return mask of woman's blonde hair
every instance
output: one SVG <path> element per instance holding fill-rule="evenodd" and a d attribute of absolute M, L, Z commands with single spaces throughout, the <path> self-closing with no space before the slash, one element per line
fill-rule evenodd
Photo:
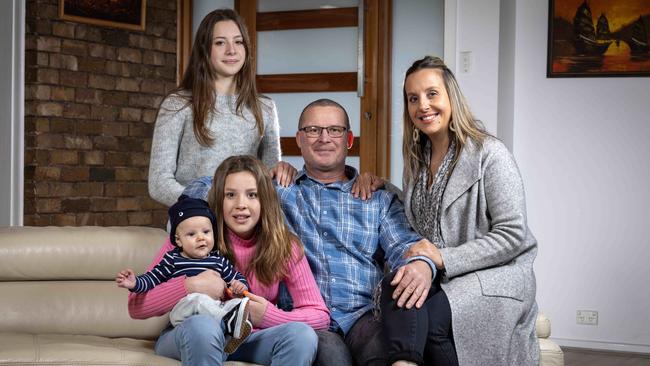
<path fill-rule="evenodd" d="M 248 108 L 253 115 L 260 135 L 264 134 L 264 125 L 258 93 L 256 87 L 252 52 L 250 38 L 245 24 L 240 16 L 232 9 L 223 8 L 212 11 L 203 18 L 197 30 L 187 68 L 184 73 L 180 85 L 172 93 L 187 91 L 191 92 L 188 102 L 191 106 L 193 114 L 193 129 L 198 142 L 203 146 L 210 146 L 215 139 L 210 135 L 207 123 L 207 119 L 215 104 L 214 82 L 217 78 L 216 71 L 211 62 L 211 52 L 213 44 L 213 30 L 216 23 L 222 21 L 231 21 L 235 22 L 241 33 L 246 53 L 242 69 L 235 75 L 236 90 L 238 94 L 236 102 L 236 112 L 241 115 L 244 106 Z M 186 94 L 180 92 L 181 96 Z"/>
<path fill-rule="evenodd" d="M 256 238 L 255 255 L 245 272 L 254 274 L 262 284 L 269 285 L 286 277 L 287 273 L 287 266 L 292 257 L 292 241 L 300 247 L 302 257 L 302 247 L 298 238 L 290 232 L 284 221 L 284 217 L 276 191 L 266 168 L 258 158 L 248 155 L 241 155 L 229 157 L 221 163 L 215 172 L 212 185 L 208 195 L 208 202 L 211 208 L 215 211 L 217 219 L 217 227 L 215 231 L 216 245 L 221 254 L 234 263 L 237 262 L 227 235 L 223 209 L 225 182 L 228 175 L 240 172 L 248 172 L 254 177 L 257 187 L 257 193 L 260 204 L 260 219 L 256 226 Z"/>
<path fill-rule="evenodd" d="M 419 170 L 426 166 L 425 147 L 428 137 L 421 132 L 417 142 L 413 137 L 415 126 L 409 115 L 407 95 L 405 87 L 406 81 L 411 74 L 423 69 L 429 69 L 440 70 L 451 108 L 451 118 L 449 124 L 449 129 L 456 141 L 456 161 L 468 137 L 479 144 L 483 143 L 484 138 L 488 135 L 481 122 L 474 117 L 453 73 L 444 63 L 442 59 L 432 56 L 426 56 L 414 62 L 406 72 L 404 80 L 403 95 L 404 108 L 403 113 L 403 137 L 404 177 L 406 184 L 413 182 Z"/>

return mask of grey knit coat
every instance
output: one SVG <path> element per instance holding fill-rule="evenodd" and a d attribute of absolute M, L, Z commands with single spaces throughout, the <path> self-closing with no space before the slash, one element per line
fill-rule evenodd
<path fill-rule="evenodd" d="M 535 299 L 536 285 L 533 264 L 537 251 L 537 242 L 528 228 L 523 183 L 517 166 L 512 155 L 500 141 L 488 136 L 481 147 L 468 139 L 450 176 L 442 199 L 440 225 L 443 239 L 447 247 L 441 249 L 445 270 L 442 285 L 451 305 L 453 334 L 460 366 L 539 365 L 539 350 L 535 330 L 537 307 Z M 411 199 L 414 186 L 406 186 L 404 201 L 407 216 L 412 223 Z"/>

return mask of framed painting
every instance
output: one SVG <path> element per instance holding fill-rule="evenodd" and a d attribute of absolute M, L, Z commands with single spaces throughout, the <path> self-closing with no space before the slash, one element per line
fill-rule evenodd
<path fill-rule="evenodd" d="M 547 77 L 600 77 L 623 76 L 650 76 L 650 0 L 549 0 L 549 8 Z"/>
<path fill-rule="evenodd" d="M 59 17 L 60 19 L 96 25 L 143 31 L 145 29 L 146 7 L 146 0 L 59 0 Z"/>

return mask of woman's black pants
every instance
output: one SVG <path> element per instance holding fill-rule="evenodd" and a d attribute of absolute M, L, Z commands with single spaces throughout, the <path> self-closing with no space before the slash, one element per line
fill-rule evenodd
<path fill-rule="evenodd" d="M 395 273 L 388 274 L 383 280 L 381 292 L 380 303 L 383 327 L 388 344 L 389 364 L 400 360 L 413 362 L 419 365 L 436 366 L 454 366 L 458 365 L 451 325 L 452 320 L 449 302 L 445 292 L 441 289 L 439 275 L 434 281 L 424 304 L 419 310 L 415 306 L 410 309 L 400 308 L 396 306 L 397 301 L 392 299 L 394 288 L 390 283 Z"/>

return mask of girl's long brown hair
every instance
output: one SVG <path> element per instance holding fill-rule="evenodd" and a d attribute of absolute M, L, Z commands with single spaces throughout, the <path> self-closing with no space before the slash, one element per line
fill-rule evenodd
<path fill-rule="evenodd" d="M 223 8 L 215 10 L 206 15 L 198 27 L 188 64 L 179 87 L 172 92 L 188 98 L 188 102 L 191 106 L 193 114 L 193 130 L 198 142 L 205 147 L 211 145 L 214 139 L 209 132 L 207 124 L 208 117 L 215 104 L 214 82 L 217 78 L 216 72 L 213 67 L 210 58 L 213 41 L 213 32 L 214 26 L 217 22 L 230 20 L 236 23 L 241 33 L 246 53 L 245 59 L 242 68 L 235 77 L 237 97 L 236 106 L 236 113 L 241 115 L 243 106 L 248 108 L 254 116 L 259 133 L 263 136 L 264 126 L 261 108 L 259 100 L 260 96 L 256 88 L 252 53 L 249 35 L 246 27 L 240 16 L 232 9 Z M 187 90 L 192 94 L 179 93 Z"/>
<path fill-rule="evenodd" d="M 216 244 L 221 254 L 233 262 L 237 264 L 226 231 L 223 208 L 225 182 L 228 175 L 240 172 L 250 172 L 256 181 L 258 197 L 261 209 L 259 222 L 256 227 L 256 238 L 255 255 L 245 272 L 255 274 L 261 283 L 267 286 L 286 277 L 287 273 L 287 266 L 292 257 L 292 242 L 296 243 L 301 248 L 300 257 L 304 254 L 300 241 L 295 235 L 290 232 L 284 221 L 284 216 L 281 210 L 279 199 L 268 172 L 263 164 L 258 158 L 249 155 L 231 156 L 223 161 L 216 170 L 211 188 L 208 194 L 208 203 L 217 215 Z"/>
<path fill-rule="evenodd" d="M 405 161 L 404 166 L 404 180 L 407 185 L 414 180 L 421 168 L 425 167 L 426 161 L 424 154 L 426 142 L 429 138 L 422 132 L 418 141 L 413 140 L 413 131 L 415 126 L 409 115 L 407 95 L 405 87 L 406 80 L 409 76 L 417 71 L 424 69 L 440 70 L 449 99 L 451 107 L 451 116 L 449 127 L 452 137 L 456 139 L 456 161 L 460 155 L 460 153 L 468 137 L 480 145 L 487 134 L 481 122 L 474 117 L 453 73 L 444 63 L 442 59 L 432 56 L 427 56 L 414 62 L 406 72 L 404 80 L 403 95 L 404 108 L 403 113 L 403 157 Z"/>

